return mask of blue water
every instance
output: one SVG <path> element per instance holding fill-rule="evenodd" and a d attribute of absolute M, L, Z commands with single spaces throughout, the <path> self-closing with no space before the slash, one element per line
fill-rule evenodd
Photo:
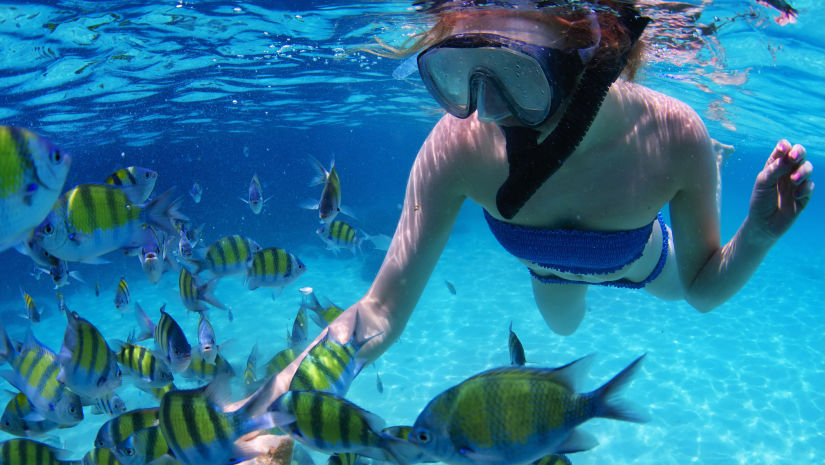
<path fill-rule="evenodd" d="M 205 188 L 201 204 L 184 197 L 184 212 L 205 225 L 206 242 L 234 232 L 295 252 L 308 267 L 306 274 L 273 301 L 268 290 L 247 291 L 240 278 L 223 278 L 216 295 L 234 309 L 234 323 L 216 309 L 211 317 L 228 359 L 240 370 L 253 344 L 259 343 L 261 364 L 286 345 L 285 336 L 300 302 L 299 287 L 309 286 L 341 306 L 348 306 L 365 293 L 382 257 L 377 251 L 355 259 L 347 250 L 333 256 L 314 235 L 318 217 L 298 205 L 320 191 L 307 185 L 314 174 L 307 154 L 327 163 L 334 158 L 343 183 L 343 201 L 357 213 L 356 225 L 372 233 L 393 234 L 411 161 L 440 113 L 414 73 L 406 82 L 390 76 L 398 63 L 358 51 L 377 37 L 395 46 L 424 25 L 405 2 L 294 2 L 266 3 L 169 2 L 149 5 L 109 2 L 63 2 L 0 5 L 0 124 L 24 126 L 48 137 L 74 156 L 67 187 L 101 179 L 122 166 L 139 164 L 159 171 L 157 193 L 175 186 L 182 196 L 196 180 Z M 356 379 L 347 398 L 394 424 L 410 424 L 432 397 L 477 372 L 508 362 L 507 328 L 511 320 L 526 349 L 528 362 L 555 367 L 590 353 L 598 354 L 585 388 L 597 388 L 638 355 L 648 353 L 641 372 L 623 394 L 650 414 L 651 422 L 642 425 L 595 419 L 583 426 L 601 442 L 594 450 L 570 456 L 576 465 L 612 463 L 663 464 L 813 464 L 825 457 L 825 354 L 823 317 L 823 211 L 818 192 L 798 222 L 774 247 L 748 285 L 734 298 L 711 314 L 699 314 L 684 303 L 661 302 L 642 292 L 591 287 L 588 314 L 577 334 L 564 338 L 549 332 L 534 305 L 528 273 L 493 240 L 476 205 L 466 204 L 440 261 L 400 341 Z M 672 40 L 651 46 L 649 62 L 638 81 L 687 102 L 704 118 L 712 136 L 737 148 L 722 168 L 722 240 L 729 240 L 745 216 L 754 178 L 778 138 L 805 144 L 815 166 L 822 160 L 825 95 L 822 85 L 825 61 L 820 28 L 825 16 L 814 0 L 792 2 L 801 12 L 798 23 L 781 27 L 772 22 L 776 12 L 750 1 L 710 1 L 692 23 L 676 15 L 657 17 Z M 135 258 L 112 253 L 106 265 L 71 264 L 86 280 L 60 289 L 70 307 L 93 322 L 109 338 L 125 338 L 134 326 L 132 315 L 121 316 L 113 304 L 116 282 L 125 275 L 135 300 L 154 317 L 164 301 L 194 342 L 197 319 L 180 305 L 175 273 L 167 273 L 158 285 L 148 284 Z M 56 312 L 54 291 L 47 280 L 32 277 L 30 260 L 12 251 L 0 252 L 0 310 L 4 324 L 15 339 L 23 334 L 21 286 L 47 311 L 34 333 L 55 351 L 60 347 L 66 320 Z M 82 425 L 57 433 L 77 459 L 91 447 L 93 435 L 105 418 L 88 414 Z M 240 201 L 256 171 L 271 202 L 256 216 Z M 130 408 L 153 404 L 151 398 L 127 385 L 118 391 Z M 712 36 L 696 32 L 712 23 L 718 28 Z M 385 392 L 376 390 L 376 373 L 380 373 Z M 94 297 L 93 283 L 101 286 L 101 297 Z M 455 284 L 455 296 L 448 291 L 445 280 Z M 0 404 L 10 396 L 0 391 Z"/>

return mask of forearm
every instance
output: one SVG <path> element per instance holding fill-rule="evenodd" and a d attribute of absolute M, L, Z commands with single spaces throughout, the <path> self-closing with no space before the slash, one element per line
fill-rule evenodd
<path fill-rule="evenodd" d="M 774 241 L 765 238 L 764 234 L 754 228 L 746 219 L 729 242 L 712 254 L 691 283 L 686 292 L 686 301 L 701 312 L 708 312 L 724 303 L 741 290 L 750 279 L 764 259 Z"/>

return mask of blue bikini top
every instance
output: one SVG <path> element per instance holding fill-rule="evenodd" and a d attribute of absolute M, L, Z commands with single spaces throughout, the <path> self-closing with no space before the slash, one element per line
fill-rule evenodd
<path fill-rule="evenodd" d="M 603 274 L 613 272 L 640 258 L 650 237 L 653 222 L 640 228 L 626 231 L 604 232 L 587 231 L 568 229 L 548 229 L 529 227 L 503 222 L 493 217 L 484 209 L 485 218 L 492 232 L 496 238 L 508 252 L 517 257 L 546 268 L 562 272 L 582 274 Z M 656 219 L 664 224 L 661 212 Z"/>

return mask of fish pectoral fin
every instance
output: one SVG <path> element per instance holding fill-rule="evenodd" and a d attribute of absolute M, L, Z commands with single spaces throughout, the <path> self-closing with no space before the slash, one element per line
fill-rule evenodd
<path fill-rule="evenodd" d="M 506 457 L 502 455 L 491 452 L 478 452 L 469 447 L 466 446 L 459 448 L 459 454 L 475 462 L 497 462 L 501 463 L 506 461 Z"/>
<path fill-rule="evenodd" d="M 46 418 L 36 411 L 32 411 L 23 417 L 22 418 L 27 421 L 32 422 L 41 422 L 46 420 Z"/>
<path fill-rule="evenodd" d="M 589 433 L 578 430 L 573 430 L 570 435 L 558 448 L 554 453 L 561 454 L 565 454 L 585 451 L 593 448 L 598 445 L 598 440 Z"/>

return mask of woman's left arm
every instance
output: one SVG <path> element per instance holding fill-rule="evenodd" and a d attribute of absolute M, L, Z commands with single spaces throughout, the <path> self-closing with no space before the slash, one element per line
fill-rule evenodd
<path fill-rule="evenodd" d="M 736 233 L 726 245 L 720 246 L 719 213 L 715 195 L 718 182 L 716 156 L 712 150 L 707 136 L 699 137 L 695 144 L 685 144 L 680 155 L 689 167 L 685 169 L 680 190 L 670 202 L 670 207 L 674 236 L 674 244 L 686 301 L 701 312 L 708 312 L 730 299 L 746 284 L 763 260 L 771 246 L 787 231 L 810 200 L 814 186 L 811 180 L 812 164 L 805 160 L 805 149 L 800 145 L 793 146 L 786 140 L 779 141 L 756 179 L 751 198 L 749 213 Z"/>

